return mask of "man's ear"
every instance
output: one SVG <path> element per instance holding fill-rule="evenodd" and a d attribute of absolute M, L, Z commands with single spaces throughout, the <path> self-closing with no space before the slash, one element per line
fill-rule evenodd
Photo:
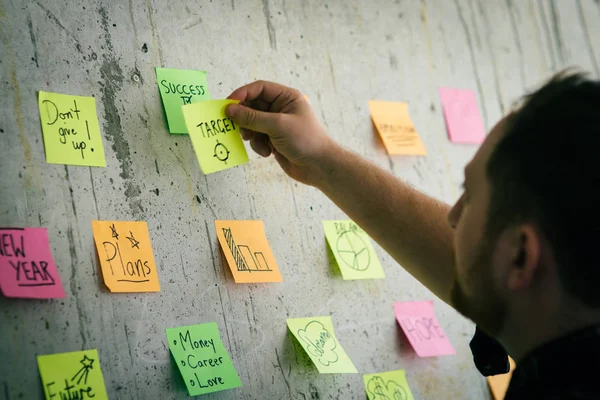
<path fill-rule="evenodd" d="M 532 284 L 540 262 L 542 240 L 541 242 L 540 232 L 531 224 L 523 224 L 515 228 L 515 233 L 513 252 L 513 264 L 509 276 L 508 284 L 510 289 L 517 290 L 525 288 Z"/>

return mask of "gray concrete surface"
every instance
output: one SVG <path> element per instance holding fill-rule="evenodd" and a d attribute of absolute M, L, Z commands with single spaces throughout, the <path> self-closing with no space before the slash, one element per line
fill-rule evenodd
<path fill-rule="evenodd" d="M 200 171 L 187 136 L 169 136 L 154 75 L 154 66 L 207 70 L 212 98 L 224 98 L 233 88 L 257 78 L 280 81 L 305 92 L 331 135 L 341 143 L 432 195 L 452 203 L 458 197 L 463 167 L 476 150 L 473 146 L 454 145 L 448 142 L 436 88 L 443 85 L 471 88 L 478 94 L 486 127 L 491 127 L 521 94 L 564 66 L 577 65 L 598 74 L 600 55 L 600 6 L 597 0 L 535 0 L 310 1 L 276 0 L 186 1 L 132 0 L 128 1 L 2 0 L 0 4 L 0 226 L 47 226 L 53 253 L 68 296 L 64 300 L 38 301 L 0 298 L 0 399 L 42 398 L 42 389 L 34 356 L 97 347 L 110 399 L 176 399 L 188 397 L 166 347 L 164 328 L 216 320 L 243 383 L 242 388 L 205 396 L 217 399 L 365 399 L 361 375 L 319 375 L 286 331 L 285 318 L 332 314 L 338 337 L 361 373 L 405 368 L 416 399 L 487 399 L 486 381 L 474 370 L 468 345 L 474 326 L 436 298 L 436 312 L 458 355 L 419 360 L 399 333 L 392 311 L 393 301 L 427 299 L 433 296 L 377 247 L 388 278 L 382 281 L 343 282 L 329 264 L 320 220 L 345 217 L 322 193 L 287 179 L 273 160 L 252 156 L 249 164 L 205 177 Z M 46 164 L 36 98 L 37 90 L 96 96 L 108 167 L 95 168 Z M 161 293 L 110 294 L 101 282 L 91 229 L 91 219 L 147 220 L 161 282 Z M 213 227 L 213 219 L 262 219 L 285 281 L 280 284 L 236 285 L 223 263 Z M 409 101 L 412 117 L 430 156 L 426 158 L 387 156 L 373 132 L 366 102 L 370 99 Z"/>

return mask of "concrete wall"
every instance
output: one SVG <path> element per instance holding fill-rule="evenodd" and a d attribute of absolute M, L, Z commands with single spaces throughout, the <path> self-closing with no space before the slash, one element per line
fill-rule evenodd
<path fill-rule="evenodd" d="M 597 74 L 600 60 L 600 6 L 597 0 L 535 0 L 310 1 L 276 0 L 186 1 L 132 0 L 128 1 L 0 0 L 0 226 L 47 226 L 51 245 L 68 297 L 61 301 L 37 301 L 0 298 L 0 399 L 41 398 L 42 392 L 35 355 L 98 348 L 110 399 L 187 398 L 186 391 L 166 346 L 165 327 L 216 321 L 244 386 L 205 397 L 219 399 L 344 399 L 365 397 L 361 375 L 319 375 L 286 330 L 285 317 L 332 315 L 338 337 L 361 373 L 405 368 L 416 399 L 487 399 L 485 380 L 474 370 L 468 345 L 474 326 L 436 298 L 436 312 L 458 355 L 419 360 L 400 334 L 392 312 L 393 301 L 427 299 L 433 296 L 377 247 L 387 277 L 384 281 L 344 282 L 329 266 L 321 220 L 345 217 L 320 192 L 287 179 L 273 160 L 251 155 L 250 164 L 207 176 L 201 173 L 188 137 L 169 136 L 154 75 L 156 66 L 207 70 L 212 98 L 224 98 L 233 89 L 254 79 L 275 80 L 298 88 L 310 97 L 310 102 L 333 138 L 433 196 L 452 202 L 457 199 L 464 166 L 476 148 L 448 143 L 436 88 L 444 85 L 472 88 L 478 95 L 486 128 L 492 127 L 518 96 L 564 66 L 578 65 Z M 37 90 L 96 96 L 108 167 L 96 168 L 46 164 L 37 106 Z M 147 220 L 162 287 L 159 294 L 110 294 L 102 284 L 91 229 L 91 219 Z M 267 234 L 285 280 L 280 284 L 236 285 L 225 268 L 214 231 L 214 219 L 264 219 Z M 425 158 L 388 156 L 374 135 L 367 106 L 368 99 L 409 101 L 412 117 L 430 156 Z"/>

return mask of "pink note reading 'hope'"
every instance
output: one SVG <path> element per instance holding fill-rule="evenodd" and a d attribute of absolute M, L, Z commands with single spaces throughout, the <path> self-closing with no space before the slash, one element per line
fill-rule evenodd
<path fill-rule="evenodd" d="M 415 351 L 419 357 L 425 357 L 456 354 L 456 352 L 447 338 L 439 324 L 435 316 L 433 306 L 433 300 L 420 302 L 400 302 L 394 303 L 394 309 L 396 318 Z"/>
<path fill-rule="evenodd" d="M 46 228 L 0 228 L 0 288 L 6 297 L 37 298 L 65 298 L 65 293 L 59 275 L 50 250 L 48 236 Z"/>
<path fill-rule="evenodd" d="M 447 130 L 451 141 L 456 143 L 479 144 L 483 142 L 485 138 L 485 131 L 475 94 L 472 90 L 467 90 L 451 88 L 440 88 L 439 92 L 441 99 Z"/>

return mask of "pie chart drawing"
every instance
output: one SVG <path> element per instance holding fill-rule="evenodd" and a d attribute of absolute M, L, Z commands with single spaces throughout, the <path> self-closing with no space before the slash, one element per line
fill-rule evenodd
<path fill-rule="evenodd" d="M 342 261 L 349 267 L 356 270 L 361 271 L 368 269 L 370 262 L 370 252 L 366 242 L 354 231 L 345 231 L 339 235 L 336 244 L 336 250 L 341 261 Z"/>

